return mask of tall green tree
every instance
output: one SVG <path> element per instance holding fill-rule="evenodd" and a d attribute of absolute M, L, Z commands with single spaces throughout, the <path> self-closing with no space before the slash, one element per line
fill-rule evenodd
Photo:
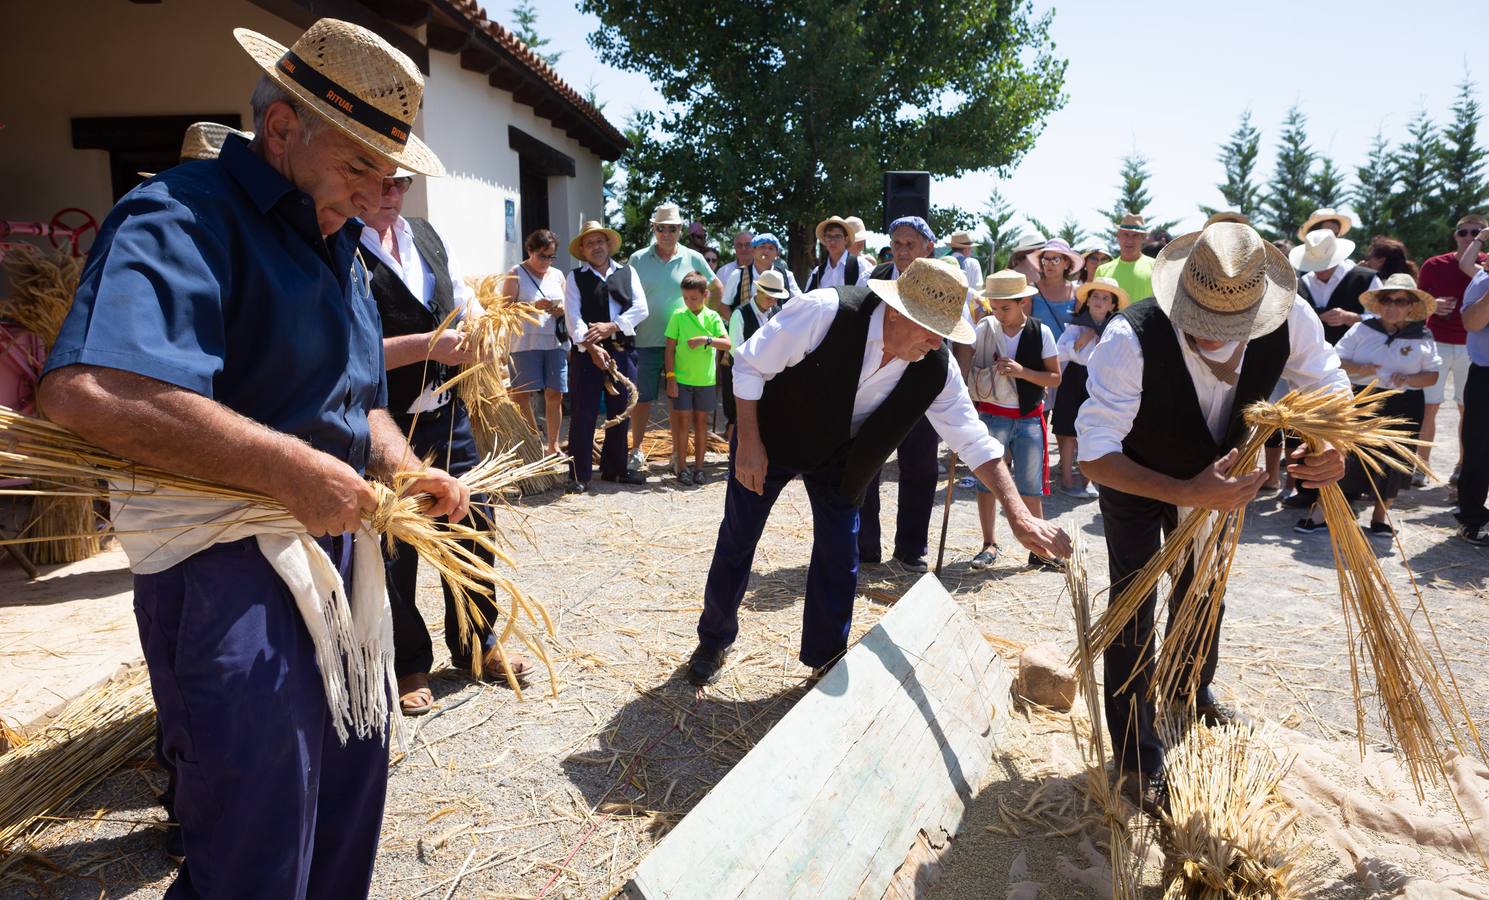
<path fill-rule="evenodd" d="M 1489 186 L 1485 177 L 1485 162 L 1489 155 L 1477 142 L 1477 131 L 1481 115 L 1474 82 L 1466 78 L 1458 87 L 1458 92 L 1452 107 L 1452 121 L 1443 128 L 1440 140 L 1439 181 L 1436 213 L 1444 229 L 1463 215 L 1472 212 L 1484 212 L 1489 202 Z"/>
<path fill-rule="evenodd" d="M 815 252 L 812 227 L 823 215 L 856 213 L 872 224 L 881 218 L 883 170 L 924 170 L 939 178 L 989 168 L 1005 173 L 1030 148 L 1049 114 L 1063 104 L 1064 62 L 1056 58 L 1049 34 L 1050 14 L 1036 15 L 1029 0 L 966 4 L 945 15 L 923 5 L 809 0 L 722 4 L 699 16 L 697 4 L 680 0 L 580 0 L 580 10 L 597 16 L 602 27 L 588 38 L 603 62 L 646 75 L 664 99 L 664 108 L 637 116 L 643 137 L 626 156 L 625 168 L 666 186 L 670 197 L 700 197 L 702 220 L 713 226 L 770 219 L 785 234 L 792 266 L 803 275 Z"/>
<path fill-rule="evenodd" d="M 1146 182 L 1150 176 L 1147 157 L 1135 151 L 1123 158 L 1120 173 L 1121 185 L 1114 205 L 1099 212 L 1111 225 L 1101 234 L 1109 244 L 1115 245 L 1117 227 L 1124 215 L 1131 213 L 1146 216 L 1148 230 L 1172 230 L 1177 224 L 1177 220 L 1159 222 L 1153 221 L 1146 211 L 1151 201 Z"/>
<path fill-rule="evenodd" d="M 1248 108 L 1242 114 L 1237 127 L 1222 146 L 1218 158 L 1223 167 L 1225 181 L 1217 186 L 1224 201 L 1226 210 L 1238 212 L 1255 222 L 1261 210 L 1262 187 L 1257 181 L 1256 167 L 1261 137 L 1260 131 L 1253 125 L 1251 112 Z M 1200 207 L 1207 217 L 1221 210 L 1217 208 Z"/>
<path fill-rule="evenodd" d="M 561 51 L 543 52 L 542 48 L 550 44 L 551 40 L 540 35 L 537 29 L 537 7 L 529 0 L 523 0 L 514 5 L 512 12 L 513 30 L 517 37 L 551 66 L 556 66 L 562 55 Z"/>
<path fill-rule="evenodd" d="M 1013 223 L 1015 211 L 995 187 L 990 197 L 986 209 L 980 216 L 981 224 L 989 236 L 976 253 L 985 264 L 985 270 L 988 274 L 1006 267 L 1020 230 Z"/>
<path fill-rule="evenodd" d="M 1260 221 L 1262 233 L 1270 239 L 1282 238 L 1293 239 L 1296 231 L 1316 207 L 1313 168 L 1316 155 L 1308 143 L 1306 115 L 1295 105 L 1288 112 L 1279 135 L 1274 172 L 1268 184 Z"/>
<path fill-rule="evenodd" d="M 1318 168 L 1313 172 L 1311 189 L 1313 208 L 1335 208 L 1342 204 L 1345 194 L 1344 187 L 1345 173 L 1336 167 L 1332 159 L 1320 155 Z"/>
<path fill-rule="evenodd" d="M 1419 110 L 1407 127 L 1408 140 L 1391 155 L 1397 185 L 1391 208 L 1390 232 L 1405 243 L 1410 253 L 1417 258 L 1424 258 L 1449 248 L 1446 226 L 1440 221 L 1437 203 L 1441 182 L 1442 143 L 1437 128 L 1425 110 Z"/>
<path fill-rule="evenodd" d="M 1396 189 L 1396 172 L 1391 149 L 1383 134 L 1378 131 L 1363 164 L 1355 168 L 1355 185 L 1348 195 L 1361 233 L 1368 235 L 1385 234 L 1389 232 Z"/>

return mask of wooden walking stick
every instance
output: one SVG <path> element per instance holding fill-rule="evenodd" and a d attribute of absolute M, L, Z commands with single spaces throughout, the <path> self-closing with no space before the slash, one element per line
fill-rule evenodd
<path fill-rule="evenodd" d="M 942 526 L 938 549 L 937 561 L 934 572 L 939 579 L 941 573 L 954 488 L 956 479 L 957 454 L 953 450 L 950 455 Z"/>

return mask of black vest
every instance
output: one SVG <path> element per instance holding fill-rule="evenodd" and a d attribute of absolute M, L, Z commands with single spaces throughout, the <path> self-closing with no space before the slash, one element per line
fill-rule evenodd
<path fill-rule="evenodd" d="M 1302 277 L 1298 278 L 1298 293 L 1309 301 L 1310 306 L 1318 313 L 1331 309 L 1342 309 L 1360 314 L 1364 312 L 1360 299 L 1361 295 L 1368 290 L 1371 282 L 1376 276 L 1376 271 L 1363 266 L 1357 265 L 1343 275 L 1341 281 L 1334 289 L 1326 306 L 1321 310 L 1314 304 L 1312 296 Z M 1337 343 L 1349 329 L 1349 324 L 1334 326 L 1324 325 L 1325 338 L 1331 345 Z"/>
<path fill-rule="evenodd" d="M 1141 465 L 1174 478 L 1186 479 L 1195 476 L 1241 442 L 1245 432 L 1243 412 L 1250 403 L 1266 399 L 1277 385 L 1290 352 L 1289 331 L 1286 321 L 1274 331 L 1250 340 L 1243 358 L 1224 441 L 1217 443 L 1213 438 L 1198 401 L 1193 381 L 1184 361 L 1178 335 L 1167 316 L 1152 298 L 1131 305 L 1119 314 L 1129 322 L 1142 348 L 1143 378 L 1140 407 L 1123 446 L 1124 454 Z"/>
<path fill-rule="evenodd" d="M 834 465 L 842 470 L 839 493 L 861 504 L 867 486 L 943 389 L 949 366 L 949 353 L 944 344 L 917 362 L 910 364 L 882 404 L 866 419 L 855 438 L 851 433 L 852 413 L 873 312 L 882 301 L 866 287 L 837 286 L 839 309 L 821 344 L 797 363 L 767 381 L 758 409 L 759 429 L 770 460 L 803 471 Z"/>
<path fill-rule="evenodd" d="M 844 270 L 844 284 L 849 285 L 856 285 L 859 274 L 859 256 L 848 252 Z M 830 257 L 824 255 L 823 259 L 809 276 L 804 292 L 808 292 L 817 289 L 830 261 Z"/>
<path fill-rule="evenodd" d="M 1041 320 L 1032 316 L 1027 316 L 1014 356 L 1015 361 L 1027 369 L 1038 372 L 1044 372 L 1042 326 Z M 1020 414 L 1027 416 L 1044 398 L 1046 389 L 1023 378 L 1015 378 L 1014 382 L 1018 397 Z M 992 328 L 1000 328 L 995 319 L 992 323 Z"/>
<path fill-rule="evenodd" d="M 433 311 L 413 295 L 401 278 L 373 253 L 363 253 L 370 276 L 372 290 L 382 321 L 382 333 L 385 338 L 433 332 L 455 308 L 452 282 L 449 271 L 447 251 L 442 241 L 426 219 L 410 218 L 408 222 L 416 252 L 423 260 L 434 278 Z M 457 368 L 427 360 L 421 363 L 405 365 L 388 371 L 388 408 L 395 418 L 404 417 L 426 385 L 435 386 L 445 383 L 457 373 Z M 414 260 L 406 260 L 404 265 L 415 264 Z"/>
<path fill-rule="evenodd" d="M 572 270 L 580 300 L 580 312 L 585 324 L 611 322 L 610 303 L 613 298 L 623 313 L 630 308 L 633 301 L 630 268 L 626 266 L 618 266 L 603 281 L 591 270 L 583 266 Z"/>
<path fill-rule="evenodd" d="M 753 304 L 748 303 L 740 307 L 742 334 L 743 340 L 748 341 L 759 329 L 763 324 L 756 314 Z"/>
<path fill-rule="evenodd" d="M 722 301 L 726 306 L 733 308 L 740 308 L 752 298 L 754 289 L 754 283 L 756 276 L 753 263 L 747 265 L 737 266 L 736 271 L 739 276 L 734 297 L 724 297 Z M 771 266 L 782 275 L 783 281 L 789 289 L 791 283 L 789 267 L 779 257 Z M 785 300 L 777 300 L 778 304 Z"/>
<path fill-rule="evenodd" d="M 877 280 L 894 280 L 894 265 L 893 260 L 880 264 L 873 269 L 870 274 L 870 279 Z"/>

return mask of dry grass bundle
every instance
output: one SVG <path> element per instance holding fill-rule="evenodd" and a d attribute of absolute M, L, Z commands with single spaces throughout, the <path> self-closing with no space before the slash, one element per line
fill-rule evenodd
<path fill-rule="evenodd" d="M 666 461 L 671 459 L 673 451 L 673 442 L 670 430 L 650 430 L 643 438 L 640 448 L 648 461 Z M 729 451 L 728 444 L 724 438 L 710 431 L 707 436 L 706 450 L 711 453 L 727 456 Z M 603 440 L 603 433 L 597 433 L 594 446 L 594 457 L 597 463 Z M 687 449 L 691 452 L 691 446 Z"/>
<path fill-rule="evenodd" d="M 476 630 L 488 625 L 474 601 L 476 595 L 496 599 L 498 589 L 508 597 L 507 621 L 496 645 L 508 682 L 520 696 L 521 691 L 507 661 L 502 642 L 513 638 L 529 648 L 547 666 L 554 694 L 557 684 L 545 646 L 524 627 L 524 622 L 552 636 L 552 623 L 540 603 L 528 597 L 493 563 L 487 563 L 483 550 L 504 566 L 515 567 L 508 540 L 490 516 L 477 511 L 464 523 L 445 523 L 424 515 L 429 499 L 426 495 L 401 493 L 405 483 L 418 473 L 404 473 L 393 486 L 372 482 L 380 502 L 364 519 L 376 533 L 409 545 L 445 579 L 454 592 L 462 640 L 476 646 Z M 270 497 L 144 466 L 109 454 L 57 425 L 0 407 L 0 475 L 32 478 L 34 487 L 0 494 L 86 496 L 91 500 L 135 496 L 175 497 L 238 502 L 260 522 L 291 522 L 288 512 Z M 489 457 L 459 479 L 475 494 L 485 494 L 497 501 L 517 491 L 517 485 L 525 480 L 563 470 L 566 462 L 559 455 L 519 464 L 513 451 Z M 34 543 L 55 538 L 25 537 L 0 543 Z M 80 479 L 79 487 L 57 487 L 59 479 Z M 479 676 L 481 653 L 474 652 L 473 663 Z"/>
<path fill-rule="evenodd" d="M 10 852 L 17 843 L 33 833 L 42 817 L 60 813 L 69 800 L 92 786 L 131 758 L 148 752 L 154 738 L 154 707 L 146 670 L 139 665 L 72 700 L 50 726 L 0 758 L 0 852 Z"/>
<path fill-rule="evenodd" d="M 41 337 L 48 351 L 52 347 L 73 301 L 82 269 L 82 261 L 59 251 L 47 251 L 32 245 L 19 245 L 7 249 L 1 263 L 11 283 L 12 296 L 0 302 L 0 319 L 10 320 Z"/>
<path fill-rule="evenodd" d="M 1182 716 L 1163 716 L 1157 724 L 1164 743 L 1169 810 L 1165 817 L 1165 847 L 1169 871 L 1164 900 L 1220 900 L 1224 898 L 1272 898 L 1286 900 L 1308 896 L 1311 887 L 1300 864 L 1304 849 L 1292 828 L 1301 814 L 1289 808 L 1277 788 L 1292 763 L 1292 756 L 1280 760 L 1267 733 L 1236 722 L 1214 730 Z"/>
<path fill-rule="evenodd" d="M 75 478 L 60 477 L 53 484 L 60 490 L 74 491 L 81 495 L 72 494 L 35 497 L 30 520 L 22 534 L 49 539 L 38 542 L 30 551 L 31 560 L 38 565 L 69 563 L 92 557 L 101 551 L 100 522 L 92 498 L 78 490 L 86 486 L 85 482 Z"/>

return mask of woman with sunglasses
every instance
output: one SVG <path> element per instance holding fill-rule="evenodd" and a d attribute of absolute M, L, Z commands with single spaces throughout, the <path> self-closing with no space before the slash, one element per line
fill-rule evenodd
<path fill-rule="evenodd" d="M 519 301 L 531 304 L 538 313 L 536 321 L 524 322 L 521 335 L 515 340 L 510 361 L 511 389 L 514 401 L 527 424 L 537 433 L 538 429 L 531 401 L 541 391 L 544 401 L 544 429 L 548 454 L 558 453 L 563 396 L 567 391 L 567 334 L 563 327 L 565 278 L 563 272 L 553 266 L 558 252 L 558 237 L 549 229 L 537 229 L 525 239 L 526 259 L 511 269 Z"/>
<path fill-rule="evenodd" d="M 1336 346 L 1343 368 L 1358 392 L 1371 383 L 1400 392 L 1386 399 L 1379 409 L 1379 416 L 1403 418 L 1413 423 L 1412 437 L 1420 435 L 1424 412 L 1424 389 L 1435 382 L 1442 362 L 1433 339 L 1423 324 L 1435 307 L 1435 298 L 1418 288 L 1412 276 L 1400 272 L 1387 278 L 1380 289 L 1365 292 L 1359 300 L 1369 315 L 1353 325 Z M 1351 500 L 1360 497 L 1375 501 L 1368 532 L 1370 536 L 1389 541 L 1396 535 L 1387 518 L 1392 501 L 1411 476 L 1388 467 L 1383 474 L 1369 474 L 1356 457 L 1351 457 L 1340 487 Z M 1306 534 L 1326 529 L 1321 509 L 1315 503 L 1308 516 L 1297 523 L 1295 531 Z"/>
<path fill-rule="evenodd" d="M 1057 340 L 1070 323 L 1075 304 L 1075 285 L 1072 279 L 1084 266 L 1084 259 L 1072 250 L 1065 241 L 1057 238 L 1048 240 L 1035 254 L 1040 275 L 1033 285 L 1039 291 L 1030 300 L 1030 314 L 1048 326 Z"/>

